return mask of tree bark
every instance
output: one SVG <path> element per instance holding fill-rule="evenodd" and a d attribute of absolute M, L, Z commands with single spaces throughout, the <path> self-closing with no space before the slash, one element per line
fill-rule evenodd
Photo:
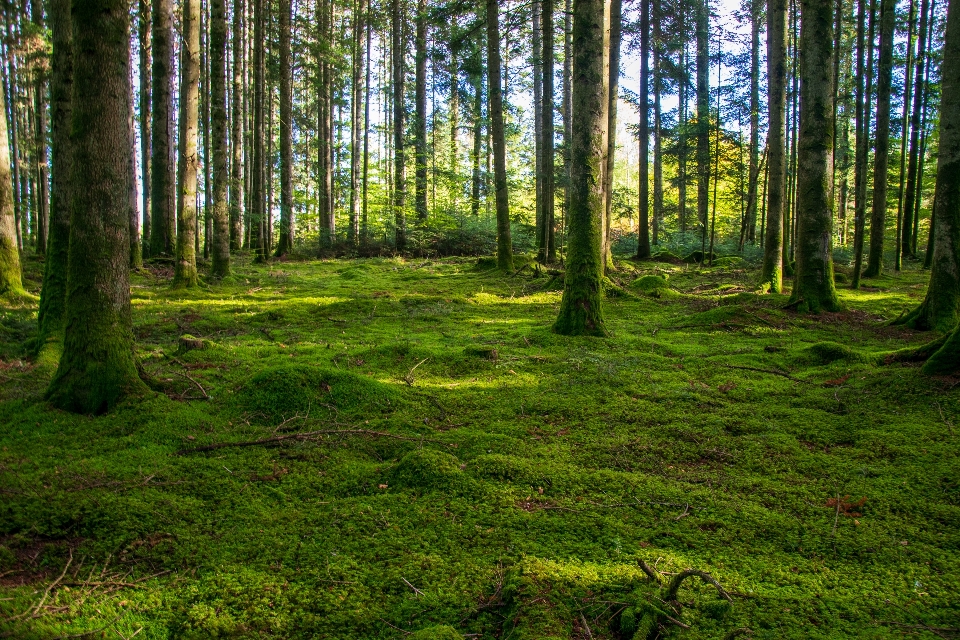
<path fill-rule="evenodd" d="M 475 218 L 479 216 L 481 189 L 483 179 L 480 162 L 483 137 L 483 119 L 482 115 L 483 99 L 483 86 L 482 75 L 478 69 L 475 77 L 474 90 L 474 122 L 472 158 L 471 215 Z"/>
<path fill-rule="evenodd" d="M 227 277 L 230 272 L 231 222 L 228 200 L 228 189 L 231 179 L 228 169 L 228 143 L 226 99 L 227 66 L 226 9 L 224 0 L 211 0 L 210 36 L 211 62 L 210 85 L 212 148 L 213 173 L 211 185 L 205 185 L 205 190 L 213 189 L 211 254 L 212 258 L 211 275 L 216 278 Z"/>
<path fill-rule="evenodd" d="M 864 20 L 862 15 L 858 16 L 858 56 L 863 56 L 866 49 L 866 60 L 863 64 L 858 59 L 858 76 L 865 87 L 858 86 L 859 97 L 857 109 L 862 118 L 858 118 L 859 135 L 857 145 L 857 155 L 855 163 L 855 183 L 856 199 L 854 249 L 854 267 L 851 288 L 855 289 L 859 288 L 862 272 L 863 248 L 865 237 L 868 162 L 870 149 L 872 84 L 873 80 L 873 59 L 876 0 L 870 0 L 868 21 L 869 25 L 866 45 L 863 44 Z M 861 0 L 861 14 L 866 0 Z M 865 73 L 862 71 L 865 63 Z"/>
<path fill-rule="evenodd" d="M 74 44 L 74 72 L 71 138 L 74 148 L 71 178 L 72 192 L 64 347 L 59 366 L 47 392 L 48 399 L 59 408 L 79 413 L 98 414 L 110 409 L 126 396 L 147 391 L 139 378 L 134 356 L 129 281 L 129 190 L 135 180 L 129 160 L 132 144 L 128 123 L 131 96 L 129 58 L 128 3 L 117 0 L 73 0 L 72 9 Z"/>
<path fill-rule="evenodd" d="M 784 202 L 786 176 L 785 148 L 786 134 L 786 120 L 785 116 L 786 94 L 787 0 L 769 0 L 767 10 L 768 125 L 767 158 L 766 217 L 761 285 L 768 288 L 771 293 L 781 293 L 783 289 Z"/>
<path fill-rule="evenodd" d="M 640 54 L 641 58 L 639 96 L 639 169 L 638 244 L 636 258 L 640 260 L 649 258 L 651 254 L 649 231 L 649 69 L 648 62 L 650 51 L 650 39 L 649 0 L 641 0 L 640 44 Z M 615 139 L 615 121 L 611 117 L 612 125 L 610 136 L 611 140 Z M 611 74 L 611 93 L 614 89 L 613 74 Z M 612 174 L 612 158 L 609 165 Z M 613 154 L 613 144 L 611 144 L 611 157 Z"/>
<path fill-rule="evenodd" d="M 746 240 L 752 243 L 756 241 L 756 235 L 758 200 L 757 196 L 759 172 L 759 117 L 760 107 L 759 90 L 760 68 L 760 34 L 761 0 L 751 0 L 751 66 L 750 89 L 750 139 L 748 181 L 746 209 L 747 226 L 746 231 Z"/>
<path fill-rule="evenodd" d="M 280 92 L 280 231 L 276 252 L 276 256 L 282 256 L 292 251 L 294 226 L 293 209 L 293 175 L 292 102 L 291 20 L 292 4 L 289 0 L 279 0 L 279 25 L 280 47 L 279 54 Z M 354 200 L 356 190 L 354 186 L 351 193 Z M 355 225 L 351 223 L 350 230 L 355 229 Z M 350 239 L 355 241 L 355 232 Z M 357 75 L 356 71 L 352 76 L 356 79 Z M 357 220 L 354 215 L 352 221 Z M 355 96 L 359 91 L 354 91 Z"/>
<path fill-rule="evenodd" d="M 661 26 L 660 22 L 663 18 L 660 0 L 653 0 L 653 81 L 654 103 L 654 126 L 653 130 L 654 146 L 653 176 L 654 184 L 652 231 L 652 244 L 656 246 L 659 242 L 659 236 L 664 214 L 663 172 L 662 149 L 662 123 L 661 100 L 662 70 L 662 51 L 663 47 Z"/>
<path fill-rule="evenodd" d="M 840 307 L 834 284 L 832 254 L 833 109 L 832 105 L 833 5 L 832 0 L 801 0 L 801 39 L 799 45 L 801 78 L 800 121 L 798 142 L 796 274 L 790 302 L 801 312 L 837 311 Z"/>
<path fill-rule="evenodd" d="M 198 282 L 196 263 L 197 206 L 198 142 L 200 55 L 200 0 L 184 0 L 182 20 L 183 28 L 183 40 L 181 45 L 180 134 L 179 172 L 180 178 L 178 213 L 178 227 L 174 281 L 174 287 L 188 288 L 196 286 Z"/>
<path fill-rule="evenodd" d="M 243 132 L 245 116 L 243 107 L 244 101 L 243 65 L 244 51 L 243 43 L 245 7 L 243 0 L 235 0 L 233 6 L 232 45 L 232 104 L 231 111 L 232 119 L 230 151 L 231 155 L 230 180 L 230 251 L 238 251 L 242 248 L 244 211 L 244 171 Z"/>
<path fill-rule="evenodd" d="M 152 0 L 152 92 L 153 106 L 152 110 L 151 179 L 151 256 L 173 256 L 176 238 L 176 192 L 173 96 L 174 70 L 173 27 L 173 0 Z"/>
<path fill-rule="evenodd" d="M 494 172 L 494 185 L 496 201 L 497 239 L 497 262 L 500 269 L 510 272 L 513 268 L 512 249 L 506 167 L 505 131 L 504 122 L 502 90 L 498 4 L 496 0 L 486 0 L 487 50 L 487 63 L 490 129 L 493 150 Z"/>
<path fill-rule="evenodd" d="M 391 0 L 391 22 L 393 53 L 393 101 L 394 169 L 394 189 L 393 206 L 395 225 L 395 246 L 400 253 L 406 249 L 406 223 L 405 210 L 406 188 L 405 157 L 405 77 L 404 20 L 402 12 L 402 0 Z"/>
<path fill-rule="evenodd" d="M 47 87 L 47 81 L 43 71 L 38 69 L 35 74 L 33 96 L 34 94 L 35 151 L 36 155 L 35 160 L 37 171 L 37 208 L 35 212 L 36 217 L 37 241 L 36 252 L 42 255 L 47 251 L 49 216 L 48 158 L 47 149 L 47 107 L 46 103 Z M 39 32 L 43 30 L 43 4 L 41 0 L 31 0 L 31 20 Z"/>
<path fill-rule="evenodd" d="M 542 65 L 543 59 L 541 12 L 541 0 L 533 0 L 532 7 L 532 45 L 533 91 L 534 143 L 535 164 L 534 169 L 535 195 L 535 222 L 538 246 L 538 262 L 546 263 L 546 235 L 544 226 L 543 207 L 543 161 L 544 157 L 543 142 L 543 69 Z"/>
<path fill-rule="evenodd" d="M 916 240 L 913 234 L 915 205 L 917 198 L 917 185 L 919 158 L 919 148 L 921 124 L 921 116 L 925 94 L 924 76 L 925 62 L 928 56 L 927 47 L 928 14 L 929 0 L 922 0 L 920 11 L 920 18 L 913 93 L 913 101 L 910 119 L 910 141 L 904 201 L 901 250 L 904 257 L 915 257 Z"/>
<path fill-rule="evenodd" d="M 141 148 L 142 230 L 142 252 L 144 257 L 149 257 L 150 248 L 151 220 L 151 174 L 152 124 L 151 75 L 152 43 L 151 4 L 150 0 L 139 0 L 139 19 L 138 23 L 140 55 L 139 65 L 140 83 L 140 126 Z"/>
<path fill-rule="evenodd" d="M 705 241 L 707 230 L 708 218 L 710 175 L 710 143 L 709 139 L 710 127 L 709 98 L 709 11 L 708 0 L 696 0 L 696 33 L 697 115 L 698 212 L 698 216 L 702 237 Z"/>
<path fill-rule="evenodd" d="M 558 317 L 553 327 L 554 332 L 565 335 L 606 335 L 602 306 L 603 288 L 603 231 L 604 199 L 603 179 L 608 142 L 607 137 L 609 98 L 609 75 L 604 68 L 605 0 L 573 0 L 573 70 L 576 75 L 573 86 L 573 114 L 577 121 L 572 126 L 571 173 L 569 216 L 569 242 L 566 265 L 564 290 Z"/>
<path fill-rule="evenodd" d="M 539 245 L 546 248 L 545 260 L 548 264 L 556 261 L 555 231 L 555 189 L 554 126 L 554 0 L 542 0 L 542 23 L 543 27 L 542 46 L 543 54 L 541 63 L 543 76 L 542 87 L 541 129 L 542 133 L 542 155 L 541 159 L 542 187 L 540 195 L 542 202 L 542 231 L 544 235 Z"/>
<path fill-rule="evenodd" d="M 427 111 L 426 102 L 427 22 L 427 9 L 426 0 L 418 0 L 418 5 L 416 22 L 415 99 L 416 104 L 415 139 L 415 203 L 416 215 L 419 222 L 425 222 L 428 216 L 427 179 Z"/>
<path fill-rule="evenodd" d="M 358 0 L 354 20 L 353 39 L 353 71 L 351 87 L 352 94 L 351 105 L 352 109 L 351 124 L 351 176 L 350 221 L 348 231 L 348 241 L 351 246 L 357 246 L 359 239 L 359 228 L 361 203 L 360 192 L 361 151 L 362 147 L 361 128 L 363 124 L 363 115 L 361 109 L 363 98 L 361 89 L 362 75 L 365 62 L 364 52 L 365 10 L 365 0 Z"/>
<path fill-rule="evenodd" d="M 13 186 L 10 170 L 10 151 L 7 143 L 7 112 L 5 104 L 0 104 L 0 163 L 0 296 L 19 296 L 24 294 L 22 282 L 21 267 L 17 239 L 17 227 L 14 209 Z M 2 90 L 0 92 L 0 101 L 5 101 Z"/>
<path fill-rule="evenodd" d="M 896 0 L 881 0 L 881 16 L 880 46 L 877 79 L 877 119 L 876 123 L 872 206 L 870 228 L 870 243 L 867 267 L 862 277 L 877 277 L 882 273 L 883 263 L 884 236 L 886 229 L 886 220 L 889 150 L 891 94 Z"/>

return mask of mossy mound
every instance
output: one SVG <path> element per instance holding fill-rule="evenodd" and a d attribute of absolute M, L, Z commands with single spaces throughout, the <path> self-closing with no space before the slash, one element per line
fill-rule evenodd
<path fill-rule="evenodd" d="M 690 264 L 697 263 L 702 263 L 711 259 L 716 260 L 717 258 L 716 254 L 708 251 L 704 252 L 700 250 L 696 250 L 684 257 L 682 262 Z"/>
<path fill-rule="evenodd" d="M 494 361 L 498 360 L 499 356 L 498 350 L 496 348 L 489 346 L 482 346 L 479 345 L 475 346 L 469 346 L 463 349 L 464 356 L 476 357 Z"/>
<path fill-rule="evenodd" d="M 340 414 L 367 414 L 391 411 L 401 404 L 400 396 L 387 385 L 350 373 L 323 369 L 306 365 L 289 365 L 268 368 L 253 376 L 246 385 L 244 391 L 236 395 L 242 409 L 263 420 L 276 421 L 323 407 L 334 407 Z"/>
<path fill-rule="evenodd" d="M 389 482 L 390 486 L 415 490 L 447 490 L 457 488 L 463 485 L 465 479 L 460 462 L 455 456 L 439 451 L 431 449 L 420 449 L 411 452 L 402 457 L 390 474 Z"/>
<path fill-rule="evenodd" d="M 677 297 L 679 294 L 669 288 L 666 275 L 646 275 L 639 278 L 630 284 L 630 288 L 638 291 L 644 295 L 655 298 L 668 298 Z"/>
<path fill-rule="evenodd" d="M 826 341 L 816 343 L 810 346 L 805 349 L 803 359 L 816 364 L 825 365 L 840 361 L 851 362 L 863 362 L 865 357 L 849 347 L 835 342 Z"/>
<path fill-rule="evenodd" d="M 422 629 L 407 636 L 408 640 L 462 640 L 463 636 L 452 627 L 448 625 L 440 625 Z"/>
<path fill-rule="evenodd" d="M 485 271 L 497 268 L 497 260 L 495 256 L 483 256 L 478 258 L 475 265 L 475 269 L 479 271 Z"/>
<path fill-rule="evenodd" d="M 723 257 L 715 258 L 713 262 L 713 266 L 727 268 L 742 268 L 746 266 L 746 262 L 741 258 L 737 256 L 725 256 Z"/>
<path fill-rule="evenodd" d="M 668 251 L 662 251 L 651 256 L 649 261 L 673 264 L 680 264 L 685 261 L 680 256 Z"/>
<path fill-rule="evenodd" d="M 849 278 L 843 273 L 834 273 L 834 280 L 836 284 L 845 284 L 849 283 Z"/>
<path fill-rule="evenodd" d="M 721 306 L 688 316 L 681 321 L 682 324 L 688 326 L 697 326 L 720 325 L 730 323 L 743 323 L 745 319 L 743 311 L 739 305 L 734 305 L 726 304 Z"/>

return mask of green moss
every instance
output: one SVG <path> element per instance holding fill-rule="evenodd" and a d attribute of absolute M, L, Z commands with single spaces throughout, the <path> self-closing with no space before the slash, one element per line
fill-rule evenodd
<path fill-rule="evenodd" d="M 840 361 L 845 362 L 862 362 L 865 360 L 864 356 L 848 346 L 828 341 L 815 343 L 804 350 L 804 358 L 816 364 L 825 365 Z"/>
<path fill-rule="evenodd" d="M 465 480 L 460 461 L 454 456 L 444 452 L 431 449 L 419 449 L 406 454 L 398 463 L 390 473 L 390 486 L 418 491 L 433 490 L 450 490 L 455 489 L 463 485 Z"/>
<path fill-rule="evenodd" d="M 410 640 L 462 640 L 463 636 L 452 627 L 447 625 L 440 625 L 426 628 L 415 632 L 406 637 Z"/>

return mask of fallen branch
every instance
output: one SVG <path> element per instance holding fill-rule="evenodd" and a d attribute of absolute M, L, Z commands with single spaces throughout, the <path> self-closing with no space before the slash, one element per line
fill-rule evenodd
<path fill-rule="evenodd" d="M 209 451 L 227 448 L 232 448 L 269 445 L 289 440 L 298 440 L 302 441 L 313 440 L 326 435 L 365 436 L 388 438 L 405 441 L 428 442 L 446 444 L 438 440 L 419 437 L 405 436 L 363 429 L 345 429 L 343 430 L 321 430 L 288 434 L 250 441 L 216 443 L 177 451 L 175 455 Z"/>
<path fill-rule="evenodd" d="M 177 372 L 175 371 L 174 373 L 189 380 L 191 382 L 197 387 L 203 396 L 203 399 L 208 400 L 210 399 L 207 393 L 200 383 L 186 373 Z M 181 399 L 185 395 L 185 391 L 184 393 L 180 395 Z"/>
<path fill-rule="evenodd" d="M 813 384 L 808 381 L 797 378 L 783 371 L 772 369 L 766 369 L 746 366 L 728 365 L 719 365 L 725 368 L 758 372 L 781 376 L 796 382 L 807 384 Z"/>

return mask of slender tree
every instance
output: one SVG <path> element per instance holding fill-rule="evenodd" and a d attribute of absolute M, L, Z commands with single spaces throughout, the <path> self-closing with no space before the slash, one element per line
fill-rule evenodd
<path fill-rule="evenodd" d="M 867 0 L 860 0 L 861 4 L 858 20 L 858 78 L 862 79 L 858 91 L 858 114 L 862 114 L 862 118 L 858 117 L 859 136 L 857 142 L 857 148 L 855 164 L 855 186 L 856 196 L 854 250 L 854 267 L 851 287 L 855 289 L 859 287 L 862 274 L 863 249 L 865 237 L 868 160 L 870 150 L 871 118 L 870 102 L 873 91 L 873 58 L 876 5 L 876 0 L 870 0 L 868 21 L 868 27 L 864 28 L 863 6 Z M 866 44 L 862 41 L 864 30 L 868 31 Z M 865 51 L 865 63 L 861 62 Z"/>
<path fill-rule="evenodd" d="M 761 0 L 750 0 L 751 35 L 750 76 L 750 138 L 748 180 L 746 208 L 746 228 L 745 239 L 752 243 L 756 241 L 756 235 L 758 200 L 757 196 L 758 190 L 759 167 L 760 97 L 759 87 L 760 81 L 760 24 L 762 7 Z"/>
<path fill-rule="evenodd" d="M 641 260 L 649 258 L 651 254 L 649 231 L 649 77 L 650 29 L 649 9 L 650 0 L 641 0 L 641 28 L 641 57 L 639 97 L 640 101 L 639 136 L 639 213 L 638 243 L 636 258 Z M 615 139 L 615 121 L 610 133 L 611 140 Z M 614 88 L 613 74 L 611 74 L 611 92 Z M 612 159 L 608 170 L 612 173 Z M 610 155 L 614 155 L 612 148 Z M 612 181 L 612 176 L 608 179 Z"/>
<path fill-rule="evenodd" d="M 607 140 L 609 76 L 604 71 L 605 0 L 573 0 L 573 70 L 576 75 L 573 81 L 573 115 L 577 121 L 572 125 L 570 202 L 568 211 L 569 235 L 564 290 L 558 317 L 553 327 L 555 332 L 566 335 L 606 335 L 602 305 L 603 292 L 602 217 L 604 213 L 603 177 Z"/>
<path fill-rule="evenodd" d="M 178 226 L 174 283 L 174 287 L 192 287 L 198 284 L 196 260 L 197 208 L 197 181 L 199 164 L 198 146 L 200 56 L 200 0 L 184 0 L 182 17 L 183 39 L 181 47 L 180 130 Z"/>
<path fill-rule="evenodd" d="M 490 133 L 492 140 L 494 168 L 494 184 L 496 203 L 497 237 L 497 257 L 498 267 L 506 272 L 513 269 L 512 247 L 507 186 L 505 132 L 502 89 L 502 70 L 500 52 L 500 37 L 498 4 L 496 0 L 486 0 L 487 50 L 487 67 L 489 102 Z"/>
<path fill-rule="evenodd" d="M 426 0 L 418 0 L 418 5 L 416 18 L 415 71 L 415 92 L 416 114 L 414 125 L 415 149 L 415 205 L 417 218 L 421 223 L 426 221 L 428 215 L 427 154 L 427 102 L 426 98 L 427 90 L 427 5 Z"/>
<path fill-rule="evenodd" d="M 781 293 L 783 288 L 784 196 L 786 177 L 785 147 L 786 135 L 786 121 L 785 117 L 786 93 L 787 4 L 787 0 L 769 0 L 767 8 L 767 62 L 768 84 L 768 113 L 767 172 L 764 254 L 761 277 L 761 284 L 774 293 Z"/>
<path fill-rule="evenodd" d="M 36 252 L 43 255 L 47 249 L 49 214 L 48 164 L 47 143 L 48 126 L 47 119 L 47 80 L 45 71 L 38 67 L 35 73 L 33 89 L 34 109 L 34 125 L 37 202 L 35 211 L 36 221 Z M 32 22 L 38 31 L 42 31 L 44 27 L 43 18 L 43 0 L 30 0 Z"/>
<path fill-rule="evenodd" d="M 152 116 L 151 173 L 151 244 L 150 255 L 154 257 L 164 255 L 173 257 L 176 238 L 176 192 L 173 95 L 174 69 L 173 26 L 173 0 L 152 0 Z"/>
<path fill-rule="evenodd" d="M 908 157 L 906 185 L 904 191 L 904 199 L 901 249 L 903 257 L 915 257 L 916 239 L 913 235 L 914 219 L 913 215 L 916 201 L 919 158 L 919 148 L 922 110 L 924 101 L 924 69 L 925 61 L 928 56 L 927 47 L 928 12 L 930 0 L 921 0 L 920 17 L 913 94 L 912 110 L 910 118 L 910 141 Z"/>
<path fill-rule="evenodd" d="M 212 152 L 213 167 L 212 184 L 205 184 L 205 191 L 212 190 L 212 235 L 210 239 L 212 260 L 211 275 L 216 278 L 226 277 L 230 272 L 230 245 L 231 235 L 228 190 L 230 179 L 228 168 L 228 139 L 226 103 L 227 64 L 226 9 L 225 0 L 210 0 L 210 85 Z"/>
<path fill-rule="evenodd" d="M 72 0 L 74 71 L 71 138 L 74 153 L 71 165 L 72 200 L 70 228 L 64 347 L 57 371 L 46 395 L 55 406 L 70 411 L 97 414 L 110 409 L 125 396 L 145 392 L 134 358 L 129 279 L 129 190 L 135 179 L 129 160 L 132 143 L 128 121 L 130 91 L 128 3 L 118 0 Z"/>
<path fill-rule="evenodd" d="M 245 180 L 243 147 L 244 103 L 244 82 L 243 65 L 244 49 L 243 44 L 245 5 L 244 0 L 234 0 L 233 9 L 232 38 L 232 88 L 230 162 L 230 251 L 239 251 L 242 245 L 243 235 L 243 222 L 245 214 L 244 198 L 245 194 L 244 184 Z"/>
<path fill-rule="evenodd" d="M 395 244 L 398 251 L 403 251 L 406 247 L 406 231 L 405 200 L 406 196 L 405 133 L 405 55 L 403 4 L 402 0 L 391 0 L 391 19 L 393 62 L 393 87 L 394 105 L 393 112 L 394 160 L 394 192 L 393 203 L 395 226 Z"/>
<path fill-rule="evenodd" d="M 832 110 L 833 3 L 829 0 L 801 0 L 801 38 L 799 46 L 801 81 L 801 106 L 798 142 L 796 274 L 790 302 L 802 311 L 836 311 L 840 307 L 834 284 L 832 256 L 832 231 L 833 125 Z"/>
<path fill-rule="evenodd" d="M 0 141 L 4 142 L 0 146 L 0 296 L 19 296 L 24 294 L 17 237 L 17 227 L 14 209 L 13 186 L 11 173 L 10 150 L 7 144 L 7 113 L 3 91 L 0 92 Z"/>
<path fill-rule="evenodd" d="M 653 171 L 654 177 L 653 213 L 652 226 L 652 244 L 656 246 L 659 242 L 660 227 L 663 221 L 664 204 L 663 171 L 661 93 L 663 76 L 662 69 L 662 56 L 663 48 L 661 23 L 662 17 L 660 0 L 653 0 L 653 75 L 654 109 L 654 125 L 653 129 L 654 149 Z"/>
<path fill-rule="evenodd" d="M 276 250 L 276 255 L 281 256 L 290 252 L 293 247 L 294 214 L 293 209 L 293 95 L 293 85 L 291 51 L 291 23 L 292 3 L 288 0 L 279 0 L 279 31 L 280 45 L 279 49 L 280 119 L 280 228 L 279 239 Z M 351 192 L 354 199 L 356 190 L 354 186 Z M 350 224 L 351 231 L 355 230 L 355 224 Z M 355 31 L 360 26 L 355 23 Z M 354 33 L 354 41 L 359 37 Z M 355 234 L 350 240 L 355 240 Z M 355 71 L 354 78 L 358 75 Z"/>
<path fill-rule="evenodd" d="M 542 201 L 541 212 L 541 222 L 540 253 L 542 261 L 552 263 L 556 261 L 555 232 L 555 211 L 554 102 L 554 0 L 542 0 L 542 21 L 543 27 L 542 46 L 543 54 L 541 64 L 543 77 L 542 82 L 542 107 L 541 111 L 542 153 L 540 168 L 542 175 L 542 185 L 540 196 Z"/>
<path fill-rule="evenodd" d="M 358 0 L 354 19 L 353 38 L 353 58 L 351 92 L 351 157 L 350 221 L 348 232 L 348 242 L 353 246 L 358 245 L 360 232 L 361 195 L 360 190 L 363 141 L 362 136 L 363 118 L 362 105 L 365 100 L 363 93 L 363 80 L 362 76 L 365 64 L 364 43 L 366 4 L 365 0 Z"/>
<path fill-rule="evenodd" d="M 138 30 L 139 34 L 139 62 L 140 92 L 139 99 L 140 115 L 141 165 L 142 214 L 142 252 L 144 257 L 149 257 L 151 226 L 151 166 L 152 122 L 151 75 L 152 43 L 151 0 L 139 0 Z M 65 97 L 69 99 L 69 91 Z M 68 116 L 65 122 L 69 122 Z"/>
<path fill-rule="evenodd" d="M 696 65 L 697 133 L 698 206 L 698 217 L 704 242 L 706 238 L 708 222 L 710 174 L 710 155 L 709 72 L 709 0 L 696 0 Z"/>

